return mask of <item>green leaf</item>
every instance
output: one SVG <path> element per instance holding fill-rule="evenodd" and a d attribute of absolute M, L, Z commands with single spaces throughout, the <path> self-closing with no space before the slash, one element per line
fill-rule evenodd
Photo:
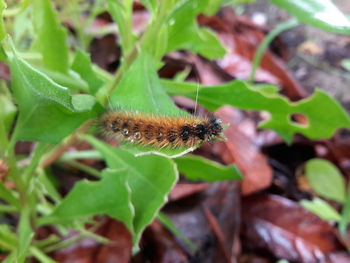
<path fill-rule="evenodd" d="M 50 257 L 40 250 L 39 248 L 35 247 L 31 247 L 30 250 L 31 253 L 39 262 L 44 263 L 57 263 L 57 261 L 55 261 Z"/>
<path fill-rule="evenodd" d="M 226 0 L 209 0 L 207 5 L 203 11 L 204 14 L 210 16 L 212 16 L 216 14 L 225 1 Z"/>
<path fill-rule="evenodd" d="M 175 159 L 174 160 L 177 164 L 180 173 L 184 174 L 188 179 L 193 180 L 204 180 L 210 182 L 220 181 L 225 180 L 229 180 L 242 179 L 243 177 L 236 165 L 225 166 L 218 163 L 199 156 L 190 155 L 186 155 Z"/>
<path fill-rule="evenodd" d="M 306 163 L 305 170 L 307 179 L 310 184 L 315 192 L 321 196 L 332 200 L 340 202 L 344 202 L 345 196 L 345 184 L 343 176 L 340 173 L 336 166 L 328 161 L 321 159 L 312 159 Z"/>
<path fill-rule="evenodd" d="M 191 0 L 187 1 L 184 1 L 177 7 L 169 18 L 168 33 L 169 38 L 166 53 L 170 52 L 174 50 L 185 49 L 190 50 L 203 56 L 209 59 L 219 58 L 225 56 L 226 50 L 217 38 L 215 34 L 208 29 L 204 28 L 199 28 L 196 21 L 197 16 L 199 13 L 206 12 L 211 13 L 214 9 L 209 3 L 217 4 L 217 1 L 201 0 Z"/>
<path fill-rule="evenodd" d="M 0 125 L 4 125 L 6 130 L 8 131 L 11 126 L 16 114 L 17 110 L 15 106 L 12 101 L 9 93 L 2 93 L 0 87 Z"/>
<path fill-rule="evenodd" d="M 12 82 L 13 92 L 19 107 L 19 116 L 15 133 L 16 139 L 39 141 L 53 143 L 57 143 L 76 129 L 85 121 L 93 117 L 97 114 L 97 107 L 94 107 L 95 103 L 94 98 L 88 95 L 77 95 L 71 96 L 66 88 L 57 84 L 43 74 L 18 57 L 14 50 L 14 55 L 10 60 L 10 67 L 12 75 Z"/>
<path fill-rule="evenodd" d="M 10 204 L 14 205 L 15 207 L 20 208 L 20 201 L 19 203 L 18 198 L 16 198 L 10 190 L 5 187 L 3 183 L 0 183 L 0 199 L 2 199 Z"/>
<path fill-rule="evenodd" d="M 141 0 L 142 5 L 143 5 L 149 10 L 147 11 L 153 12 L 155 9 L 157 4 L 156 0 Z"/>
<path fill-rule="evenodd" d="M 188 116 L 188 114 L 176 107 L 173 102 L 164 90 L 158 76 L 151 56 L 145 53 L 141 53 L 136 60 L 130 67 L 128 71 L 124 75 L 117 88 L 111 95 L 109 102 L 110 102 L 112 109 L 115 109 L 164 116 Z M 135 153 L 141 153 L 147 151 L 153 151 L 172 156 L 179 154 L 185 150 L 183 149 L 160 149 L 149 147 L 134 146 L 129 144 L 121 146 L 124 148 Z"/>
<path fill-rule="evenodd" d="M 349 35 L 350 33 L 350 20 L 333 4 L 331 0 L 270 0 L 271 3 L 276 5 L 279 7 L 284 9 L 302 22 L 321 29 L 332 32 L 337 33 Z"/>
<path fill-rule="evenodd" d="M 45 170 L 41 170 L 36 178 L 36 180 L 35 184 L 36 184 L 41 187 L 41 192 L 47 196 L 51 199 L 56 203 L 59 203 L 61 200 L 62 199 L 59 193 L 51 179 L 48 174 L 45 173 Z"/>
<path fill-rule="evenodd" d="M 157 74 L 154 62 L 151 56 L 146 53 L 141 53 L 136 60 L 130 67 L 128 71 L 124 75 L 118 86 L 111 95 L 110 99 L 111 107 L 119 109 L 143 112 L 149 114 L 177 116 L 186 114 L 186 113 L 177 108 L 170 98 L 165 92 Z"/>
<path fill-rule="evenodd" d="M 135 157 L 126 151 L 114 148 L 100 141 L 93 137 L 85 135 L 84 138 L 98 150 L 101 152 L 109 168 L 116 169 L 126 169 L 128 172 L 127 182 L 131 190 L 131 202 L 135 210 L 135 215 L 133 221 L 133 238 L 134 244 L 137 244 L 144 228 L 156 217 L 158 212 L 167 200 L 167 195 L 177 181 L 178 175 L 175 165 L 171 160 L 155 155 L 148 155 L 139 157 Z"/>
<path fill-rule="evenodd" d="M 326 202 L 321 199 L 317 198 L 315 198 L 311 201 L 305 200 L 303 200 L 299 203 L 307 210 L 313 213 L 318 216 L 322 219 L 328 221 L 334 221 L 338 222 L 341 218 L 340 214 L 330 205 Z"/>
<path fill-rule="evenodd" d="M 339 231 L 343 237 L 346 237 L 347 232 L 347 228 L 350 221 L 350 185 L 348 185 L 347 190 L 346 196 L 342 210 L 341 219 L 338 226 Z"/>
<path fill-rule="evenodd" d="M 300 133 L 312 139 L 325 138 L 330 138 L 338 128 L 346 127 L 350 127 L 350 118 L 338 102 L 322 91 L 316 90 L 314 94 L 308 98 L 295 102 L 291 102 L 283 96 L 253 89 L 243 81 L 233 81 L 222 85 L 205 87 L 200 85 L 183 82 L 178 83 L 167 80 L 162 80 L 162 83 L 170 95 L 181 95 L 186 96 L 194 100 L 196 99 L 198 88 L 198 102 L 209 110 L 214 111 L 224 105 L 231 105 L 241 109 L 266 111 L 270 113 L 271 117 L 265 122 L 260 125 L 261 128 L 274 129 L 286 142 L 291 142 L 295 133 Z M 308 125 L 302 125 L 294 122 L 290 119 L 295 112 L 304 115 L 308 121 Z"/>
<path fill-rule="evenodd" d="M 132 28 L 131 22 L 132 10 L 132 1 L 130 0 L 126 0 L 122 2 L 118 1 L 111 0 L 107 0 L 108 6 L 108 11 L 118 26 L 119 36 L 123 54 L 127 54 L 131 51 L 130 50 L 133 45 Z"/>
<path fill-rule="evenodd" d="M 57 20 L 52 4 L 50 0 L 33 0 L 33 23 L 37 36 L 34 45 L 41 53 L 43 57 L 43 61 L 45 66 L 52 70 L 57 71 L 64 73 L 67 73 L 69 68 L 68 53 L 69 49 L 66 40 L 66 31 L 60 24 Z"/>
<path fill-rule="evenodd" d="M 5 2 L 3 1 L 5 0 L 0 0 L 0 41 L 4 40 L 5 36 L 6 36 L 6 32 L 3 19 L 3 13 L 7 6 Z"/>
<path fill-rule="evenodd" d="M 348 71 L 350 72 L 350 59 L 343 59 L 341 62 L 342 67 Z"/>
<path fill-rule="evenodd" d="M 0 224 L 0 250 L 5 251 L 12 251 L 16 249 L 18 245 L 17 238 L 15 234 L 13 232 L 8 225 L 2 224 Z"/>
<path fill-rule="evenodd" d="M 35 34 L 34 32 L 34 28 L 33 23 L 27 22 L 31 20 L 32 12 L 32 8 L 25 8 L 24 10 L 14 17 L 13 30 L 12 29 L 13 33 L 12 36 L 16 46 L 19 50 L 23 50 L 21 49 L 27 50 L 30 43 L 28 43 L 28 39 L 32 39 Z"/>
<path fill-rule="evenodd" d="M 2 263 L 18 263 L 16 252 L 17 251 L 12 251 L 6 258 Z"/>
<path fill-rule="evenodd" d="M 87 217 L 99 214 L 107 214 L 114 218 L 123 222 L 130 231 L 133 231 L 132 219 L 134 214 L 132 206 L 130 202 L 130 190 L 127 182 L 128 172 L 126 169 L 107 169 L 103 171 L 101 181 L 96 182 L 92 182 L 85 180 L 77 183 L 75 186 L 50 215 L 42 219 L 40 223 L 45 224 L 59 222 L 70 222 L 75 219 Z"/>
<path fill-rule="evenodd" d="M 80 75 L 80 77 L 88 83 L 90 92 L 94 95 L 101 86 L 102 86 L 103 82 L 95 73 L 93 70 L 91 61 L 89 55 L 83 51 L 79 49 L 76 52 L 76 54 L 71 68 Z"/>
<path fill-rule="evenodd" d="M 58 84 L 67 88 L 71 91 L 75 91 L 88 93 L 90 90 L 87 82 L 81 78 L 79 74 L 73 71 L 69 71 L 68 73 L 63 73 L 56 71 L 46 69 L 48 68 L 42 67 L 38 67 L 37 69 L 42 73 L 52 80 Z"/>

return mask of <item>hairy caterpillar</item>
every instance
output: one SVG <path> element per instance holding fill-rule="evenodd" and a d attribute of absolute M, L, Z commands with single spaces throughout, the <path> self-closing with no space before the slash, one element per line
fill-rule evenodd
<path fill-rule="evenodd" d="M 171 148 L 192 147 L 212 140 L 216 138 L 222 138 L 220 136 L 223 129 L 220 119 L 212 118 L 184 117 L 171 117 L 152 115 L 122 111 L 111 111 L 102 115 L 100 119 L 100 125 L 103 132 L 107 137 L 116 137 L 121 140 L 131 143 L 146 146 L 153 146 L 159 148 Z"/>

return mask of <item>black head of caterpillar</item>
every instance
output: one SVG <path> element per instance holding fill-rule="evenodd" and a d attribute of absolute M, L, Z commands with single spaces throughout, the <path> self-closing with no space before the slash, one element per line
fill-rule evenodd
<path fill-rule="evenodd" d="M 216 138 L 222 138 L 221 135 L 223 128 L 221 125 L 221 120 L 216 118 L 180 117 L 168 117 L 121 111 L 110 111 L 101 116 L 100 121 L 100 126 L 104 134 L 108 137 L 115 137 L 126 142 L 148 146 L 153 146 L 159 148 L 165 147 L 170 148 L 192 147 L 215 139 Z"/>

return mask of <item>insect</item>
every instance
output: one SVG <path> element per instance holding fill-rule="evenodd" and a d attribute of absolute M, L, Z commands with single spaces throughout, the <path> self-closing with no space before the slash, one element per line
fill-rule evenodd
<path fill-rule="evenodd" d="M 124 111 L 111 111 L 102 115 L 100 119 L 100 126 L 104 134 L 108 137 L 113 138 L 115 137 L 126 142 L 146 146 L 151 146 L 159 148 L 171 148 L 192 147 L 217 139 L 222 139 L 221 134 L 223 128 L 221 124 L 221 120 L 216 118 L 204 118 L 191 116 L 189 117 L 174 117 L 162 116 L 140 113 L 136 113 Z"/>

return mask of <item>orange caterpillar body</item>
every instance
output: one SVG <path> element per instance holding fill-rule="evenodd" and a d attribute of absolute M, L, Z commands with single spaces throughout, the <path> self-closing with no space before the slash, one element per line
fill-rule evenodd
<path fill-rule="evenodd" d="M 219 137 L 222 131 L 221 120 L 214 118 L 182 117 L 169 117 L 120 111 L 110 111 L 101 116 L 100 121 L 100 125 L 104 133 L 108 137 L 117 137 L 117 138 L 130 143 L 161 148 L 166 147 L 171 148 L 192 147 L 209 141 L 217 137 Z"/>

